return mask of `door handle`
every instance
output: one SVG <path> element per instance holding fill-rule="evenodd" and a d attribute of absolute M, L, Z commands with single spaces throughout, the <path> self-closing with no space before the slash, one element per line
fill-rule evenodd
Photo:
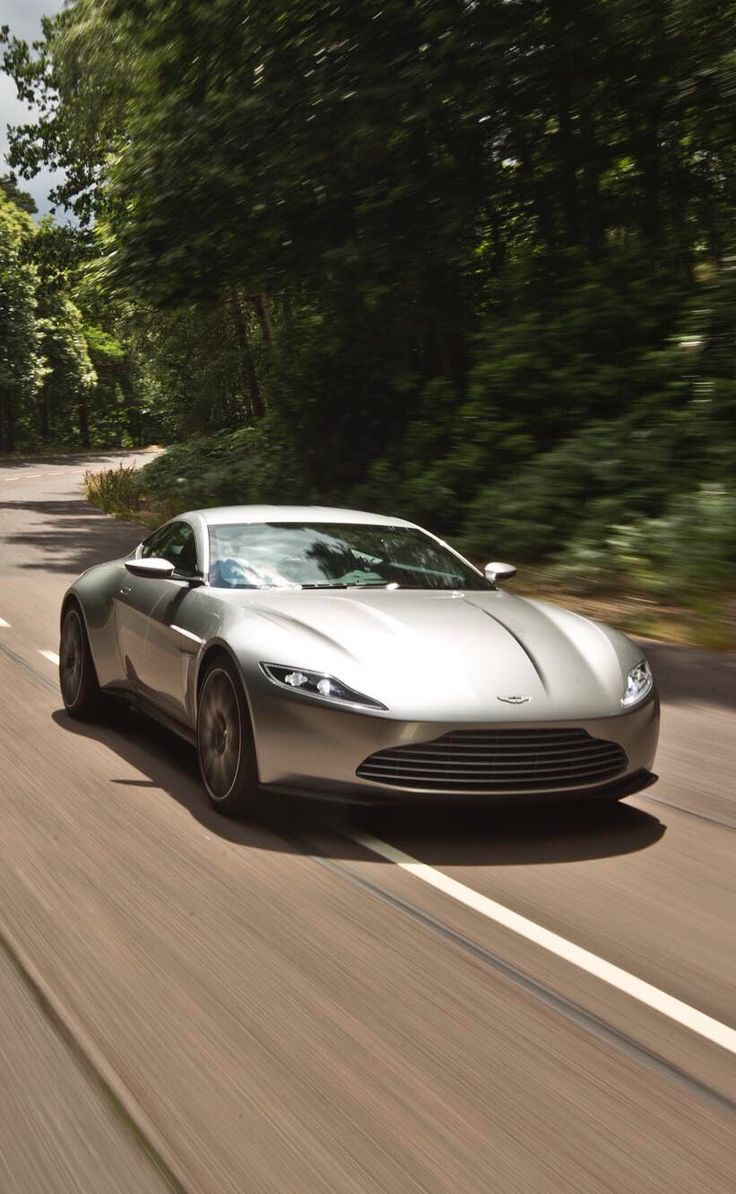
<path fill-rule="evenodd" d="M 123 597 L 128 597 L 131 592 L 131 587 L 121 587 L 119 590 L 119 595 Z"/>

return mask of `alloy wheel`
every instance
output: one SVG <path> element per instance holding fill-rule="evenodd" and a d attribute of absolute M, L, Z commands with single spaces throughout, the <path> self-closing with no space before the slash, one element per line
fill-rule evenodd
<path fill-rule="evenodd" d="M 226 800 L 235 785 L 240 767 L 243 736 L 237 696 L 232 679 L 223 668 L 215 667 L 205 678 L 200 697 L 198 723 L 198 745 L 202 774 L 212 800 Z"/>
<path fill-rule="evenodd" d="M 67 613 L 64 620 L 61 637 L 59 670 L 61 691 L 64 702 L 67 707 L 74 705 L 78 698 L 82 684 L 84 663 L 84 644 L 82 624 L 78 612 L 74 608 Z"/>

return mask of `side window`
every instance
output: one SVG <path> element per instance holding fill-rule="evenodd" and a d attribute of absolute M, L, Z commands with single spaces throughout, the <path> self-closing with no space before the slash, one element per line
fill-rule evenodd
<path fill-rule="evenodd" d="M 169 550 L 176 556 L 174 560 L 178 572 L 189 577 L 199 573 L 196 549 L 196 538 L 193 530 L 188 524 L 182 523 L 176 541 L 169 546 Z"/>
<path fill-rule="evenodd" d="M 177 571 L 185 575 L 194 575 L 199 571 L 196 553 L 196 541 L 193 529 L 188 523 L 178 522 L 166 526 L 149 538 L 145 543 L 141 553 L 142 556 L 156 556 L 167 560 L 173 564 Z"/>
<path fill-rule="evenodd" d="M 166 558 L 163 554 L 163 550 L 165 542 L 172 530 L 172 526 L 168 525 L 155 532 L 147 539 L 144 542 L 140 553 L 141 557 L 157 557 Z"/>

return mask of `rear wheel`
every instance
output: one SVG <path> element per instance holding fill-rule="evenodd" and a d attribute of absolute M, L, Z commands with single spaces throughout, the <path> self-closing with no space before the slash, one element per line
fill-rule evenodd
<path fill-rule="evenodd" d="M 62 624 L 59 654 L 59 678 L 62 697 L 66 711 L 73 717 L 82 720 L 90 719 L 100 708 L 101 693 L 89 644 L 88 637 L 80 609 L 76 604 L 71 604 L 65 613 Z"/>
<path fill-rule="evenodd" d="M 258 779 L 253 735 L 242 683 L 235 667 L 230 660 L 223 656 L 215 659 L 207 666 L 200 691 L 197 722 L 197 746 L 200 771 L 207 794 L 213 806 L 225 815 L 236 815 L 255 811 L 258 797 Z"/>

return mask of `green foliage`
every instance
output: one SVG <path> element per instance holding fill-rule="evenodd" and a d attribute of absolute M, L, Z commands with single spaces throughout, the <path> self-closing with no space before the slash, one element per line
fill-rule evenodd
<path fill-rule="evenodd" d="M 380 10 L 366 0 L 335 6 L 228 0 L 217 5 L 195 0 L 184 15 L 178 2 L 107 5 L 111 25 L 125 17 L 137 64 L 135 101 L 125 113 L 126 142 L 111 165 L 110 176 L 117 202 L 110 214 L 116 237 L 115 273 L 157 302 L 216 295 L 224 283 L 249 279 L 254 287 L 275 291 L 294 284 L 326 291 L 340 276 L 365 297 L 381 298 L 404 267 L 426 291 L 447 261 L 457 259 L 459 242 L 472 243 L 474 210 L 482 196 L 478 167 L 487 136 L 474 114 L 457 101 L 477 23 L 472 6 L 389 3 Z M 471 73 L 478 79 L 481 63 L 474 62 Z"/>
<path fill-rule="evenodd" d="M 293 448 L 283 437 L 279 427 L 270 419 L 257 427 L 218 435 L 193 437 L 182 444 L 174 446 L 140 470 L 137 482 L 139 495 L 148 504 L 171 511 L 229 504 L 296 502 L 307 500 L 308 491 L 293 454 Z"/>
<path fill-rule="evenodd" d="M 151 396 L 129 344 L 122 341 L 116 325 L 120 322 L 118 311 L 93 285 L 80 283 L 80 272 L 89 266 L 92 240 L 77 229 L 56 225 L 46 216 L 37 227 L 29 218 L 17 187 L 1 185 L 0 190 L 0 448 L 5 450 L 92 445 L 131 446 L 159 428 L 150 416 Z"/>
<path fill-rule="evenodd" d="M 114 148 L 121 131 L 125 106 L 131 94 L 136 60 L 127 33 L 127 20 L 109 20 L 109 6 L 102 0 L 75 0 L 54 17 L 42 17 L 43 38 L 30 47 L 0 28 L 0 46 L 5 42 L 4 68 L 15 79 L 20 98 L 33 105 L 39 113 L 36 121 L 12 130 L 10 164 L 28 178 L 44 165 L 62 172 L 62 180 L 51 193 L 52 200 L 65 206 L 72 205 L 76 215 L 85 225 L 106 202 L 101 182 L 101 165 Z"/>
<path fill-rule="evenodd" d="M 469 551 L 553 562 L 567 583 L 606 584 L 663 577 L 696 592 L 696 576 L 685 582 L 676 548 L 697 534 L 690 507 L 713 521 L 696 568 L 706 587 L 733 583 L 727 523 L 736 468 L 736 267 L 728 255 L 736 196 L 735 7 L 716 0 L 592 0 L 576 7 L 557 0 L 512 4 L 323 0 L 70 0 L 34 48 L 5 36 L 5 66 L 41 117 L 11 134 L 11 164 L 27 177 L 45 162 L 66 172 L 56 196 L 95 230 L 30 229 L 17 212 L 0 286 L 19 286 L 4 357 L 14 362 L 11 427 L 25 443 L 42 434 L 84 441 L 84 409 L 90 439 L 123 443 L 187 440 L 143 471 L 140 498 L 166 508 L 236 501 L 310 500 L 397 511 L 461 538 Z"/>
<path fill-rule="evenodd" d="M 71 299 L 58 292 L 45 297 L 40 304 L 37 325 L 44 362 L 42 383 L 39 398 L 39 409 L 42 439 L 59 444 L 74 442 L 77 436 L 83 447 L 90 447 L 89 410 L 90 396 L 98 381 L 89 354 L 81 313 Z"/>
<path fill-rule="evenodd" d="M 29 216 L 0 194 L 0 450 L 12 451 L 15 446 L 17 422 L 36 389 L 41 363 L 35 314 L 37 276 L 33 265 L 27 260 L 26 250 L 33 233 L 33 225 Z"/>
<path fill-rule="evenodd" d="M 716 484 L 705 484 L 693 491 L 673 497 L 660 518 L 637 521 L 617 529 L 610 541 L 622 571 L 637 578 L 644 587 L 657 593 L 675 592 L 680 599 L 711 597 L 732 590 L 736 584 L 736 489 Z"/>
<path fill-rule="evenodd" d="M 8 201 L 12 202 L 21 210 L 31 215 L 37 213 L 37 206 L 31 194 L 21 189 L 18 184 L 16 175 L 12 172 L 0 177 L 0 191 Z"/>

